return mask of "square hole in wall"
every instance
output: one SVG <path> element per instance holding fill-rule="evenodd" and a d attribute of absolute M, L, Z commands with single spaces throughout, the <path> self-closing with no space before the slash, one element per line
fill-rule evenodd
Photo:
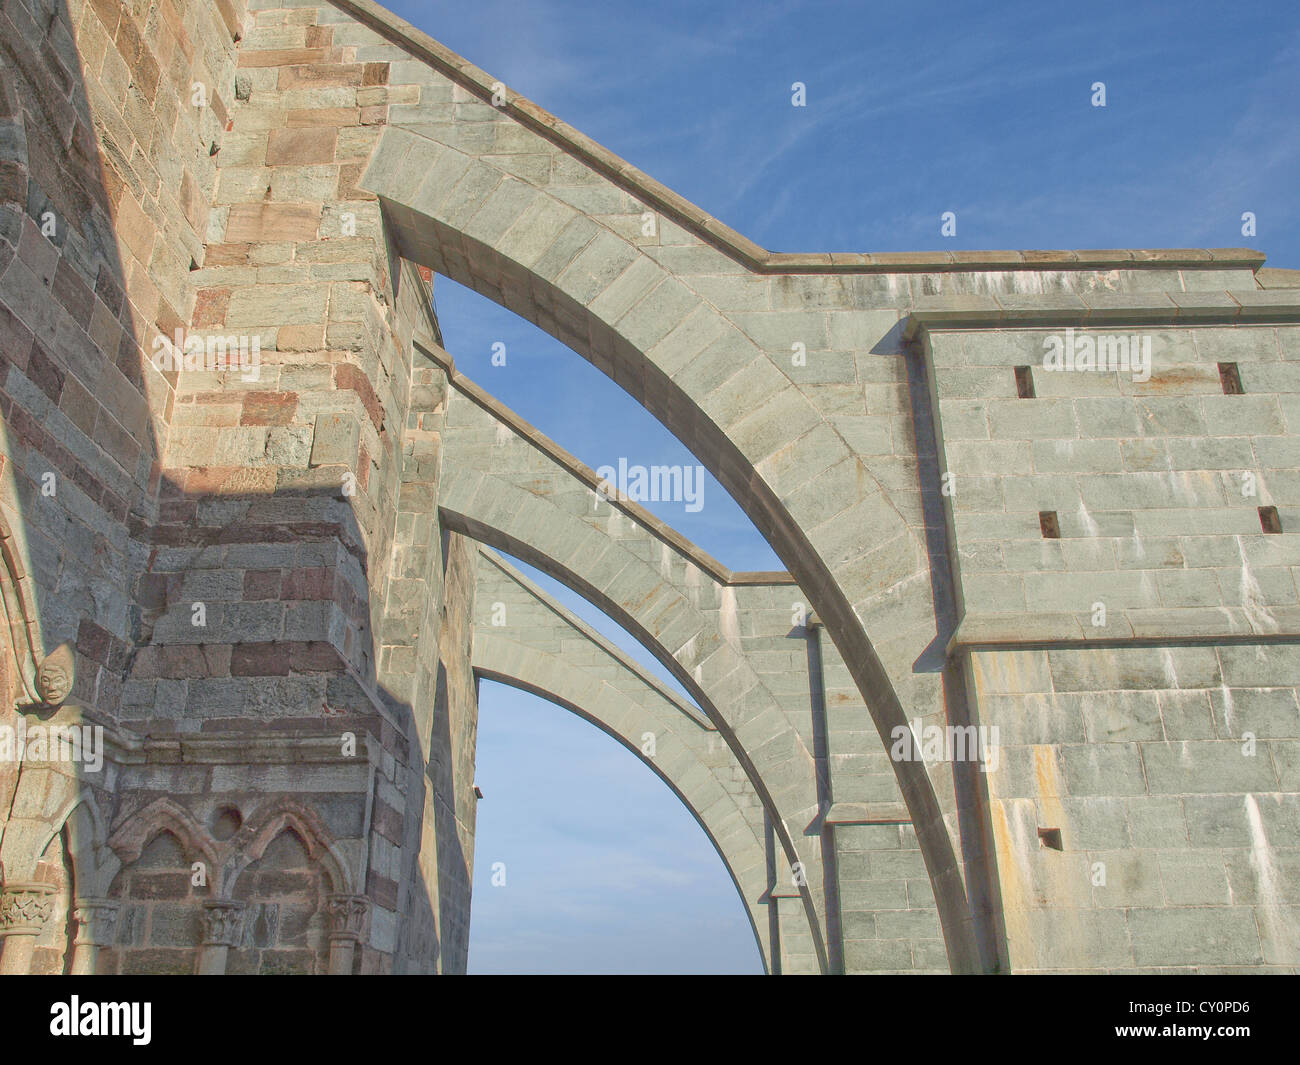
<path fill-rule="evenodd" d="M 1063 850 L 1061 831 L 1059 828 L 1038 828 L 1038 835 L 1041 845 L 1047 848 L 1059 851 Z"/>
<path fill-rule="evenodd" d="M 1218 363 L 1218 367 L 1223 393 L 1230 395 L 1240 395 L 1244 393 L 1239 370 L 1237 363 Z"/>
<path fill-rule="evenodd" d="M 1267 534 L 1279 534 L 1283 531 L 1279 513 L 1275 506 L 1260 506 L 1258 510 L 1262 531 Z"/>
<path fill-rule="evenodd" d="M 1060 533 L 1058 517 L 1056 512 L 1052 511 L 1043 511 L 1039 513 L 1040 527 L 1043 538 L 1060 538 Z"/>
<path fill-rule="evenodd" d="M 1032 368 L 1027 365 L 1014 367 L 1017 390 L 1018 398 L 1036 398 L 1032 372 Z"/>

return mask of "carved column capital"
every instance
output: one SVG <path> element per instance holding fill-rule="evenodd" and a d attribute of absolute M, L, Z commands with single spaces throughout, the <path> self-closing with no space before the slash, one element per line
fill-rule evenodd
<path fill-rule="evenodd" d="M 0 894 L 0 936 L 19 935 L 38 935 L 53 911 L 56 886 L 48 883 L 8 881 Z"/>
<path fill-rule="evenodd" d="M 79 898 L 75 900 L 73 915 L 77 925 L 74 946 L 112 946 L 121 905 L 118 900 L 99 898 Z"/>
<path fill-rule="evenodd" d="M 334 894 L 327 897 L 327 905 L 330 921 L 330 940 L 345 940 L 356 942 L 361 940 L 371 901 L 363 895 Z"/>
<path fill-rule="evenodd" d="M 211 900 L 204 903 L 203 927 L 203 945 L 233 948 L 239 946 L 246 903 L 230 900 Z"/>

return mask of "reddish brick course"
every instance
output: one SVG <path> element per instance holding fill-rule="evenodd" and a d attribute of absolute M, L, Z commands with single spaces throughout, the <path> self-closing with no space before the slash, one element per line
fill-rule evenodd
<path fill-rule="evenodd" d="M 258 242 L 307 241 L 316 239 L 320 216 L 320 205 L 283 203 L 233 204 L 227 221 L 226 244 L 217 247 L 224 249 L 243 245 L 243 261 L 247 261 L 247 245 Z M 313 136 L 319 134 L 317 130 L 291 131 L 285 130 L 280 133 L 303 132 Z M 240 253 L 221 251 L 218 257 Z"/>
<path fill-rule="evenodd" d="M 194 311 L 192 317 L 192 323 L 194 327 L 216 326 L 224 323 L 230 300 L 231 291 L 229 287 L 202 289 L 196 295 Z"/>
<path fill-rule="evenodd" d="M 230 650 L 230 676 L 286 676 L 291 673 L 334 672 L 341 668 L 343 664 L 334 648 L 323 642 L 278 641 L 266 643 L 249 643 L 235 644 Z"/>
<path fill-rule="evenodd" d="M 319 567 L 307 567 L 288 571 L 284 576 L 282 588 L 282 600 L 334 600 L 335 571 L 331 568 Z"/>
<path fill-rule="evenodd" d="M 318 63 L 298 66 L 282 66 L 279 71 L 278 88 L 282 90 L 358 86 L 362 84 L 364 69 L 361 64 L 343 64 Z"/>
<path fill-rule="evenodd" d="M 279 600 L 281 596 L 282 579 L 281 570 L 251 570 L 244 573 L 243 595 L 244 601 Z"/>
<path fill-rule="evenodd" d="M 359 397 L 376 430 L 382 432 L 384 423 L 384 409 L 367 375 L 358 367 L 350 363 L 341 363 L 334 369 L 334 383 L 337 388 L 355 391 Z"/>
<path fill-rule="evenodd" d="M 163 679 L 196 679 L 214 677 L 227 677 L 231 675 L 232 646 L 218 644 L 186 645 L 148 645 L 139 649 L 133 662 L 132 677 L 140 680 Z"/>
<path fill-rule="evenodd" d="M 240 425 L 286 425 L 292 422 L 298 406 L 298 394 L 290 392 L 250 392 L 243 395 L 243 408 L 240 420 Z"/>
<path fill-rule="evenodd" d="M 58 404 L 66 375 L 40 343 L 35 343 L 28 358 L 26 375 L 53 403 Z"/>
<path fill-rule="evenodd" d="M 283 67 L 288 65 L 317 63 L 325 61 L 330 50 L 324 47 L 313 47 L 293 49 L 276 49 L 257 51 L 241 50 L 238 57 L 238 66 L 242 68 L 261 67 Z"/>
<path fill-rule="evenodd" d="M 60 258 L 53 282 L 52 291 L 54 297 L 68 312 L 72 319 L 84 328 L 89 325 L 94 303 L 94 295 L 90 288 L 82 278 L 66 259 Z"/>

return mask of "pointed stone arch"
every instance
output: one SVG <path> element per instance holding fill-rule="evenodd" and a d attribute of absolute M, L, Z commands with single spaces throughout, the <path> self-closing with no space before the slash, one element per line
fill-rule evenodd
<path fill-rule="evenodd" d="M 92 791 L 88 788 L 84 788 L 72 798 L 52 821 L 49 837 L 42 846 L 42 850 L 55 835 L 65 831 L 71 855 L 77 896 L 98 896 L 105 892 L 123 862 L 109 845 L 107 823 Z"/>
<path fill-rule="evenodd" d="M 262 806 L 226 845 L 226 860 L 222 870 L 221 883 L 223 891 L 231 892 L 242 871 L 260 859 L 271 844 L 282 832 L 289 830 L 298 837 L 311 860 L 320 863 L 330 880 L 333 892 L 343 894 L 355 894 L 357 878 L 351 870 L 347 859 L 333 843 L 328 831 L 317 816 L 305 806 L 287 799 L 281 799 Z"/>
<path fill-rule="evenodd" d="M 564 492 L 534 493 L 523 486 L 536 483 L 539 464 L 574 490 L 586 490 L 568 468 L 552 462 L 483 409 L 459 397 L 456 419 L 466 419 L 483 429 L 477 434 L 466 424 L 448 440 L 471 441 L 478 435 L 501 440 L 518 458 L 488 472 L 468 451 L 449 450 L 444 463 L 439 502 L 442 525 L 527 562 L 589 600 L 630 632 L 688 689 L 723 736 L 768 810 L 787 869 L 802 868 L 804 874 L 796 892 L 806 912 L 814 949 L 824 969 L 829 962 L 825 941 L 820 855 L 800 840 L 805 826 L 816 820 L 819 813 L 812 756 L 738 646 L 733 646 L 714 619 L 699 611 L 679 585 L 646 561 L 637 544 L 679 549 L 633 519 L 633 529 L 641 535 L 623 541 L 581 520 L 563 504 Z"/>
<path fill-rule="evenodd" d="M 768 867 L 766 815 L 751 781 L 746 780 L 750 801 L 744 804 L 736 791 L 736 776 L 744 770 L 726 749 L 722 738 L 684 702 L 497 556 L 483 550 L 480 563 L 473 658 L 475 674 L 536 695 L 578 715 L 624 746 L 677 795 L 710 839 L 740 895 L 766 967 L 771 971 L 779 944 L 772 942 L 765 900 L 776 871 Z M 555 648 L 575 638 L 583 641 L 597 668 L 591 669 Z M 492 624 L 487 599 L 502 603 L 513 620 L 506 635 Z M 647 732 L 655 738 L 653 754 L 647 753 L 643 739 Z M 605 675 L 614 668 L 618 684 Z"/>
<path fill-rule="evenodd" d="M 909 721 L 897 685 L 907 682 L 909 701 L 923 699 L 922 714 L 943 713 L 938 677 L 912 678 L 916 650 L 933 640 L 934 616 L 902 608 L 900 589 L 907 584 L 930 588 L 924 528 L 911 528 L 888 490 L 819 408 L 794 384 L 775 357 L 691 285 L 689 276 L 664 266 L 612 226 L 640 206 L 624 198 L 610 225 L 562 199 L 545 179 L 535 183 L 515 176 L 495 161 L 481 115 L 473 133 L 454 121 L 385 129 L 360 184 L 378 196 L 400 254 L 479 291 L 531 321 L 582 355 L 621 385 L 710 469 L 797 578 L 853 675 L 883 744 Z M 923 764 L 892 762 L 931 880 L 954 971 L 980 967 L 963 876 L 936 787 Z M 788 306 L 854 308 L 857 293 L 839 277 L 784 276 L 771 279 Z M 551 157 L 595 187 L 623 188 L 538 135 L 499 116 L 493 124 Z M 868 634 L 868 625 L 887 634 L 888 667 Z M 876 540 L 876 548 L 860 551 L 864 530 Z M 702 256 L 726 257 L 697 243 Z"/>
<path fill-rule="evenodd" d="M 208 869 L 215 874 L 221 867 L 219 847 L 207 831 L 187 809 L 169 798 L 163 796 L 127 818 L 109 837 L 108 844 L 124 867 L 138 860 L 145 849 L 157 835 L 165 831 L 177 838 L 187 856 L 200 855 L 208 864 Z"/>

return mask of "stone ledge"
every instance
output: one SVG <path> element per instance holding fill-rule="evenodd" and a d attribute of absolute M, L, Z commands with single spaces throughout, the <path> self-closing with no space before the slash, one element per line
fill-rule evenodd
<path fill-rule="evenodd" d="M 1256 273 L 1256 282 L 1263 289 L 1275 289 L 1300 288 L 1300 270 L 1271 267 L 1267 268 L 1260 268 Z"/>
<path fill-rule="evenodd" d="M 257 743 L 251 743 L 248 731 L 215 731 L 210 733 L 163 736 L 141 733 L 131 724 L 104 721 L 105 754 L 115 766 L 164 765 L 295 765 L 336 764 L 378 766 L 383 750 L 382 742 L 367 728 L 356 728 L 356 755 L 342 755 L 339 736 L 351 719 L 342 716 L 339 720 L 340 729 L 305 731 L 301 729 L 282 732 L 264 729 L 257 733 Z"/>
<path fill-rule="evenodd" d="M 888 825 L 911 824 L 912 820 L 905 804 L 900 802 L 835 802 L 823 820 L 823 824 L 836 825 Z"/>
<path fill-rule="evenodd" d="M 998 296 L 982 295 L 918 296 L 904 327 L 904 339 L 912 340 L 923 330 L 969 328 L 1051 326 L 1117 326 L 1128 329 L 1137 323 L 1170 325 L 1249 322 L 1255 324 L 1300 322 L 1300 288 L 1271 290 L 1176 293 L 1101 293 Z"/>
<path fill-rule="evenodd" d="M 1275 609 L 1270 613 L 1276 625 L 1271 632 L 1259 627 L 1241 608 L 1184 608 L 1114 611 L 1106 627 L 1092 627 L 1089 613 L 999 614 L 966 614 L 945 648 L 949 656 L 971 651 L 1132 646 L 1167 646 L 1179 644 L 1225 644 L 1300 643 L 1300 607 Z"/>

